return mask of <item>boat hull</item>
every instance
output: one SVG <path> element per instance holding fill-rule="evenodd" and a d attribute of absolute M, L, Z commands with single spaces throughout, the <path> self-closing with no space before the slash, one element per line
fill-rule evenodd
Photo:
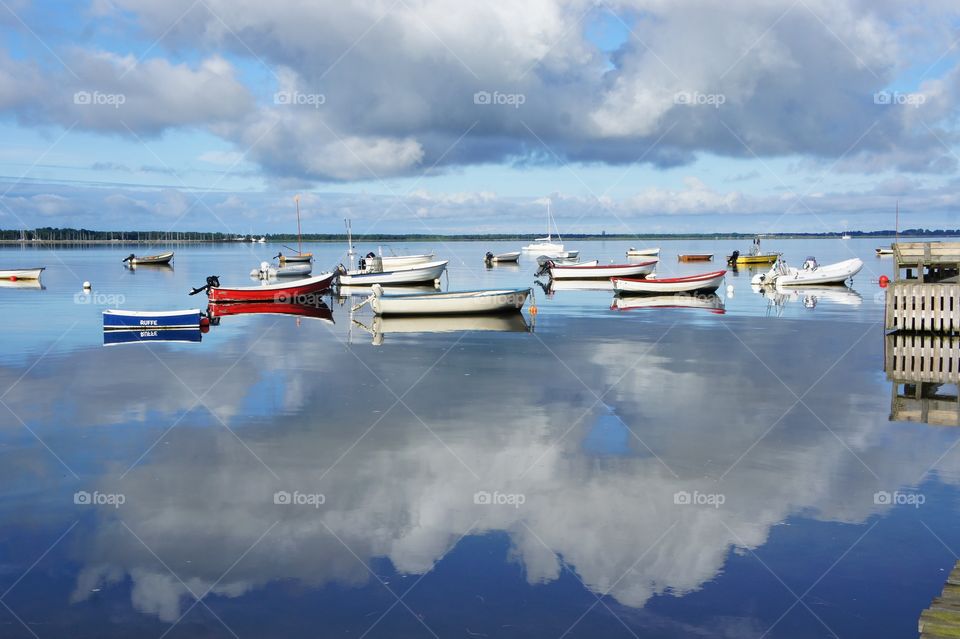
<path fill-rule="evenodd" d="M 709 261 L 713 261 L 714 254 L 682 254 L 678 256 L 678 261 L 683 262 L 690 262 Z"/>
<path fill-rule="evenodd" d="M 660 247 L 650 248 L 639 249 L 631 248 L 626 251 L 626 257 L 639 257 L 650 256 L 655 257 L 659 256 L 660 252 Z"/>
<path fill-rule="evenodd" d="M 722 285 L 726 271 L 717 271 L 693 276 L 675 278 L 653 279 L 623 279 L 613 278 L 613 288 L 617 293 L 628 295 L 656 295 L 703 292 L 714 292 Z"/>
<path fill-rule="evenodd" d="M 289 303 L 308 302 L 316 295 L 330 288 L 336 275 L 332 271 L 312 277 L 288 282 L 260 286 L 238 287 L 220 287 L 207 289 L 210 302 L 245 302 L 260 301 Z"/>
<path fill-rule="evenodd" d="M 434 254 L 422 254 L 420 255 L 388 256 L 380 256 L 384 270 L 390 270 L 420 264 L 430 263 L 434 259 Z"/>
<path fill-rule="evenodd" d="M 535 243 L 522 247 L 522 252 L 531 252 L 536 253 L 539 255 L 558 255 L 565 253 L 563 244 L 547 243 Z"/>
<path fill-rule="evenodd" d="M 493 256 L 490 262 L 499 263 L 517 263 L 521 254 L 520 250 L 515 252 L 513 252 L 498 254 Z"/>
<path fill-rule="evenodd" d="M 857 258 L 854 258 L 843 262 L 821 266 L 813 270 L 791 268 L 786 274 L 780 274 L 775 278 L 775 282 L 778 287 L 788 287 L 834 285 L 841 285 L 858 273 L 863 267 L 863 262 Z"/>
<path fill-rule="evenodd" d="M 153 330 L 176 329 L 198 329 L 200 325 L 201 311 L 197 309 L 189 309 L 185 310 L 152 312 L 145 311 L 103 310 L 103 327 L 105 331 L 118 330 Z"/>
<path fill-rule="evenodd" d="M 170 263 L 174 256 L 174 252 L 170 252 L 164 253 L 153 256 L 149 256 L 135 257 L 129 260 L 129 263 L 133 265 L 164 265 Z"/>
<path fill-rule="evenodd" d="M 349 271 L 345 273 L 341 272 L 339 276 L 340 284 L 352 286 L 362 285 L 369 286 L 376 284 L 417 284 L 434 281 L 440 278 L 446 268 L 448 261 L 439 261 L 397 269 L 374 272 Z"/>
<path fill-rule="evenodd" d="M 779 256 L 778 254 L 763 254 L 759 255 L 739 255 L 734 262 L 730 257 L 727 262 L 739 266 L 762 265 L 775 263 Z"/>
<path fill-rule="evenodd" d="M 375 290 L 370 303 L 375 313 L 379 315 L 448 315 L 491 314 L 516 312 L 522 309 L 531 289 L 503 289 L 501 290 L 489 290 L 389 295 L 381 295 Z"/>
<path fill-rule="evenodd" d="M 298 263 L 311 262 L 313 258 L 312 253 L 302 253 L 304 254 L 292 255 L 280 255 L 279 260 L 279 264 L 292 263 Z"/>
<path fill-rule="evenodd" d="M 44 267 L 37 267 L 39 268 L 16 269 L 0 269 L 0 279 L 11 280 L 38 280 L 40 277 Z"/>
<path fill-rule="evenodd" d="M 651 260 L 635 264 L 603 265 L 592 265 L 554 266 L 550 268 L 550 275 L 552 279 L 608 279 L 616 277 L 640 277 L 652 273 L 656 267 L 657 261 Z"/>

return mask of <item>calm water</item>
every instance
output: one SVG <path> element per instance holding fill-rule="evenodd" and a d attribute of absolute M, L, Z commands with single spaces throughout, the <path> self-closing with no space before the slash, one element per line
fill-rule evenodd
<path fill-rule="evenodd" d="M 719 290 L 725 314 L 696 309 L 610 310 L 610 291 L 535 289 L 539 313 L 520 322 L 374 321 L 369 308 L 350 315 L 351 300 L 330 299 L 333 322 L 271 315 L 228 317 L 194 344 L 102 345 L 101 310 L 110 307 L 144 310 L 189 308 L 204 302 L 185 293 L 213 273 L 226 284 L 249 283 L 248 271 L 277 251 L 272 245 L 177 247 L 174 269 L 125 269 L 119 262 L 131 247 L 48 250 L 0 248 L 2 265 L 46 265 L 43 291 L 0 288 L 4 327 L 0 352 L 0 636 L 7 637 L 762 637 L 914 637 L 919 614 L 939 592 L 960 548 L 957 429 L 891 421 L 891 385 L 883 371 L 882 295 L 876 281 L 892 264 L 873 255 L 874 241 L 770 241 L 795 265 L 810 253 L 826 263 L 859 254 L 867 264 L 852 287 L 765 297 L 750 289 L 750 270 L 727 276 L 732 292 Z M 395 245 L 397 252 L 431 250 L 450 261 L 449 289 L 533 284 L 534 263 L 484 269 L 484 251 L 514 249 L 514 244 Z M 664 242 L 660 274 L 708 271 L 704 265 L 676 263 L 676 252 L 746 250 L 750 242 Z M 627 242 L 580 242 L 582 258 L 621 259 Z M 314 245 L 318 267 L 342 261 L 342 246 Z M 900 492 L 901 504 L 884 504 L 877 491 Z M 93 282 L 93 295 L 78 295 L 83 279 Z"/>

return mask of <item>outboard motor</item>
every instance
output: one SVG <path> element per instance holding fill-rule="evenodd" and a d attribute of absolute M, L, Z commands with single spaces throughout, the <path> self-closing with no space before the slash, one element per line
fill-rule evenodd
<path fill-rule="evenodd" d="M 214 275 L 206 277 L 206 283 L 203 287 L 195 288 L 188 294 L 191 296 L 198 294 L 198 293 L 207 291 L 212 288 L 217 288 L 220 286 L 220 282 L 218 276 Z"/>
<path fill-rule="evenodd" d="M 124 258 L 123 262 L 125 263 L 129 261 L 133 261 L 135 258 L 135 254 L 131 253 L 130 255 L 125 258 Z"/>
<path fill-rule="evenodd" d="M 488 264 L 492 263 L 494 257 L 493 253 L 488 251 L 485 255 L 485 262 Z"/>
<path fill-rule="evenodd" d="M 739 250 L 734 250 L 733 252 L 728 259 L 728 264 L 731 265 L 736 265 L 737 260 L 740 254 Z"/>

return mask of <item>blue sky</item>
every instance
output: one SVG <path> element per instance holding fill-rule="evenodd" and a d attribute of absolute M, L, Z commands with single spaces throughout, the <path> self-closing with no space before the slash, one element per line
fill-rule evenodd
<path fill-rule="evenodd" d="M 310 231 L 337 231 L 344 215 L 387 232 L 539 231 L 545 198 L 550 198 L 562 231 L 812 231 L 890 228 L 897 200 L 909 226 L 960 227 L 957 205 L 958 10 L 947 2 L 904 7 L 892 2 L 781 2 L 737 0 L 719 7 L 714 3 L 536 1 L 517 6 L 503 1 L 452 8 L 448 1 L 347 3 L 254 2 L 250 0 L 101 0 L 77 3 L 17 1 L 0 10 L 0 136 L 0 227 L 71 226 L 244 232 L 252 226 L 278 232 L 293 229 L 292 196 L 301 192 Z M 94 103 L 76 102 L 80 93 L 93 96 Z"/>

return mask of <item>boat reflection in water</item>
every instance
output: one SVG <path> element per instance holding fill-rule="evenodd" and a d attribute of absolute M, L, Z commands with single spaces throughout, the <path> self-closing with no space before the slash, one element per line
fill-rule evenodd
<path fill-rule="evenodd" d="M 458 315 L 436 316 L 373 316 L 368 325 L 356 319 L 352 320 L 353 324 L 370 333 L 373 345 L 382 345 L 387 335 L 462 332 L 531 332 L 534 326 L 528 325 L 522 313 L 502 315 Z"/>
<path fill-rule="evenodd" d="M 725 307 L 723 301 L 717 294 L 713 293 L 700 295 L 679 293 L 672 295 L 664 295 L 615 297 L 611 306 L 611 310 L 624 310 L 666 308 L 678 308 L 701 309 L 717 314 L 725 314 Z"/>
<path fill-rule="evenodd" d="M 342 285 L 337 290 L 338 301 L 342 306 L 350 297 L 358 297 L 367 298 L 371 296 L 372 290 L 370 286 L 356 286 Z M 432 285 L 382 286 L 383 292 L 387 294 L 421 293 L 437 292 L 441 287 Z"/>
<path fill-rule="evenodd" d="M 769 303 L 768 311 L 772 311 L 779 315 L 785 306 L 794 302 L 800 302 L 804 308 L 814 309 L 821 302 L 838 305 L 851 306 L 858 306 L 862 304 L 862 297 L 858 292 L 847 286 L 795 287 L 787 287 L 767 288 L 757 285 L 750 285 L 753 291 L 768 299 Z"/>
<path fill-rule="evenodd" d="M 957 390 L 960 379 L 960 337 L 947 335 L 899 332 L 886 335 L 884 347 L 884 367 L 888 380 L 892 381 L 890 420 L 916 422 L 942 426 L 960 426 L 960 395 Z"/>
<path fill-rule="evenodd" d="M 562 279 L 560 280 L 550 280 L 546 283 L 536 280 L 533 281 L 546 293 L 547 297 L 553 297 L 557 291 L 613 291 L 613 285 L 611 280 L 589 279 L 580 280 L 574 279 Z"/>
<path fill-rule="evenodd" d="M 0 289 L 40 290 L 45 290 L 46 287 L 42 284 L 40 279 L 20 279 L 14 280 L 4 279 L 0 279 Z"/>
<path fill-rule="evenodd" d="M 218 322 L 221 317 L 244 315 L 285 315 L 303 318 L 317 319 L 330 324 L 334 323 L 332 312 L 329 306 L 317 298 L 314 304 L 297 304 L 278 302 L 247 302 L 222 304 L 212 303 L 208 307 L 208 314 L 212 322 Z"/>
<path fill-rule="evenodd" d="M 199 326 L 197 328 L 179 329 L 133 330 L 103 330 L 103 346 L 122 344 L 141 343 L 200 343 L 203 335 Z"/>

